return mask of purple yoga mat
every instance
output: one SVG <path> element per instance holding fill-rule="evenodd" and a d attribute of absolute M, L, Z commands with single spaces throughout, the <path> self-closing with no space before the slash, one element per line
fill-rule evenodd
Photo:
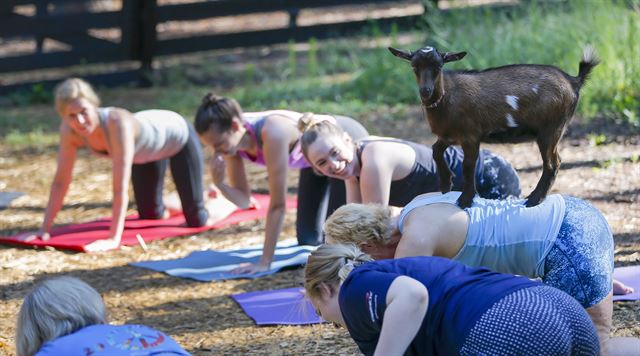
<path fill-rule="evenodd" d="M 640 300 L 640 266 L 628 266 L 626 267 L 619 267 L 614 269 L 613 277 L 618 280 L 630 287 L 634 288 L 634 292 L 629 294 L 623 295 L 613 295 L 613 301 L 628 300 Z"/>
<path fill-rule="evenodd" d="M 302 288 L 291 288 L 277 290 L 252 292 L 237 294 L 231 296 L 241 307 L 247 315 L 253 319 L 257 325 L 300 325 L 322 323 L 323 321 L 316 313 L 310 301 L 304 296 L 304 292 Z"/>

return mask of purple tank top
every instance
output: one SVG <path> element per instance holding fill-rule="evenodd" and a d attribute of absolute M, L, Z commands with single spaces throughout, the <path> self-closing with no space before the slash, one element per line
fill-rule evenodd
<path fill-rule="evenodd" d="M 263 144 L 261 137 L 261 133 L 266 116 L 255 118 L 245 118 L 245 123 L 244 125 L 257 147 L 255 156 L 249 154 L 245 151 L 238 151 L 237 154 L 241 157 L 259 165 L 265 166 L 266 165 L 262 148 Z M 301 169 L 311 167 L 303 155 L 299 136 L 289 153 L 288 163 L 288 167 L 292 169 Z M 283 115 L 277 115 L 291 121 L 297 126 L 298 119 Z M 332 116 L 329 120 L 333 123 L 336 124 L 335 120 Z"/>

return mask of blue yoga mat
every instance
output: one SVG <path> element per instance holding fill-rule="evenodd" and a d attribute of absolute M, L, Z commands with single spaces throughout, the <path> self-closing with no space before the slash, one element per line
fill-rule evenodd
<path fill-rule="evenodd" d="M 23 195 L 24 195 L 24 193 L 15 191 L 7 191 L 5 192 L 0 192 L 0 210 L 8 207 L 13 200 Z"/>
<path fill-rule="evenodd" d="M 170 260 L 150 261 L 131 263 L 131 265 L 166 273 L 173 276 L 192 279 L 200 281 L 208 281 L 243 278 L 256 278 L 275 273 L 281 269 L 287 267 L 305 264 L 309 255 L 316 247 L 312 246 L 297 246 L 294 242 L 278 244 L 270 270 L 253 274 L 233 274 L 229 272 L 241 264 L 249 262 L 258 262 L 262 253 L 262 246 L 240 249 L 216 251 L 211 250 L 194 252 L 183 258 Z"/>
<path fill-rule="evenodd" d="M 640 300 L 640 266 L 627 266 L 625 267 L 618 267 L 614 269 L 613 277 L 618 280 L 630 287 L 634 288 L 634 292 L 624 295 L 613 295 L 613 301 L 623 301 Z"/>
<path fill-rule="evenodd" d="M 237 294 L 231 296 L 241 307 L 245 313 L 255 321 L 257 325 L 303 325 L 320 323 L 324 322 L 316 313 L 310 301 L 304 296 L 304 292 L 302 288 L 289 288 L 284 289 L 265 291 L 260 291 Z"/>

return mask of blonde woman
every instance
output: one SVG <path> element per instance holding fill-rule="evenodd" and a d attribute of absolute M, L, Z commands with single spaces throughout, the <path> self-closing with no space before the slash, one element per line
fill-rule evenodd
<path fill-rule="evenodd" d="M 91 355 L 156 355 L 160 354 L 189 355 L 177 343 L 164 333 L 143 325 L 108 325 L 104 302 L 96 290 L 79 279 L 71 277 L 58 277 L 38 284 L 25 298 L 19 312 L 16 330 L 16 348 L 18 356 Z"/>
<path fill-rule="evenodd" d="M 310 255 L 305 270 L 305 289 L 309 298 L 324 319 L 347 328 L 362 353 L 366 355 L 587 355 L 600 355 L 597 334 L 586 312 L 575 300 L 562 291 L 522 277 L 498 273 L 482 268 L 472 268 L 454 261 L 437 257 L 417 257 L 374 261 L 353 245 L 321 245 Z"/>
<path fill-rule="evenodd" d="M 220 211 L 206 210 L 203 193 L 202 172 L 202 153 L 198 137 L 193 128 L 184 118 L 175 112 L 164 110 L 146 110 L 134 114 L 122 108 L 101 106 L 100 100 L 90 84 L 81 79 L 71 78 L 60 83 L 55 90 L 55 107 L 61 119 L 59 131 L 60 141 L 57 159 L 57 166 L 41 230 L 35 233 L 27 233 L 22 238 L 27 240 L 38 237 L 47 240 L 56 215 L 61 209 L 64 197 L 71 182 L 72 172 L 78 149 L 85 147 L 96 155 L 109 158 L 112 162 L 113 199 L 112 204 L 112 220 L 109 239 L 95 241 L 85 247 L 89 251 L 101 251 L 117 248 L 120 244 L 128 202 L 128 183 L 132 180 L 137 209 L 140 217 L 144 219 L 159 219 L 168 216 L 162 198 L 165 171 L 169 165 L 180 199 L 182 210 L 188 226 L 201 226 L 212 223 L 229 214 L 235 208 L 223 203 Z"/>
<path fill-rule="evenodd" d="M 516 274 L 532 278 L 541 278 L 544 284 L 562 290 L 573 297 L 587 310 L 598 330 L 603 351 L 640 350 L 639 340 L 632 338 L 609 338 L 612 321 L 613 238 L 607 222 L 600 212 L 583 200 L 568 196 L 550 195 L 539 205 L 529 208 L 524 205 L 525 200 L 492 200 L 475 197 L 472 206 L 463 210 L 455 204 L 460 192 L 450 192 L 445 194 L 435 193 L 423 194 L 414 199 L 397 214 L 388 207 L 377 205 L 348 204 L 336 210 L 325 222 L 326 240 L 331 243 L 354 243 L 377 259 L 399 258 L 413 256 L 438 256 L 452 259 L 470 266 L 489 268 L 498 272 Z"/>
<path fill-rule="evenodd" d="M 302 131 L 301 146 L 305 156 L 314 169 L 324 175 L 345 181 L 347 198 L 348 203 L 378 203 L 401 207 L 405 205 L 418 195 L 429 192 L 439 191 L 439 180 L 437 168 L 430 147 L 409 141 L 388 137 L 369 136 L 355 140 L 338 126 L 328 121 L 319 120 L 313 115 L 309 114 L 302 118 L 300 127 Z M 495 199 L 504 199 L 508 197 L 519 197 L 520 187 L 518 175 L 511 165 L 503 158 L 487 150 L 481 150 L 475 171 L 479 195 L 484 198 Z M 462 171 L 463 151 L 458 147 L 449 147 L 445 153 L 445 160 L 452 171 L 456 173 L 453 182 L 453 190 L 461 190 L 463 182 Z"/>
<path fill-rule="evenodd" d="M 269 269 L 273 257 L 276 244 L 283 227 L 287 187 L 287 175 L 290 170 L 299 170 L 298 188 L 297 192 L 298 200 L 296 222 L 296 236 L 299 244 L 316 245 L 323 241 L 322 224 L 328 214 L 345 203 L 345 190 L 343 181 L 316 174 L 305 159 L 300 148 L 300 134 L 298 127 L 302 114 L 291 110 L 269 110 L 254 112 L 244 112 L 238 102 L 232 98 L 224 97 L 209 93 L 203 98 L 195 119 L 195 127 L 205 145 L 213 149 L 214 153 L 211 163 L 211 170 L 214 183 L 228 200 L 241 207 L 248 207 L 250 203 L 251 190 L 245 170 L 245 162 L 250 162 L 265 167 L 268 174 L 267 180 L 270 198 L 266 219 L 264 244 L 262 257 L 258 263 L 239 266 L 234 272 L 239 273 L 255 273 Z M 343 116 L 325 115 L 317 115 L 320 119 L 332 122 L 356 138 L 367 136 L 367 130 L 354 119 Z"/>

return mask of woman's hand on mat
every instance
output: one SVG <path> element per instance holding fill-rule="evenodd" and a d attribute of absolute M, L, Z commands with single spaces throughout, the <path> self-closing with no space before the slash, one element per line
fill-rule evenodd
<path fill-rule="evenodd" d="M 212 177 L 213 183 L 218 186 L 224 183 L 225 177 L 226 168 L 226 164 L 224 159 L 222 155 L 216 154 L 210 159 L 210 166 Z"/>
<path fill-rule="evenodd" d="M 261 272 L 268 271 L 270 268 L 270 263 L 266 264 L 260 262 L 258 263 L 244 263 L 239 266 L 231 271 L 232 274 L 255 274 Z"/>
<path fill-rule="evenodd" d="M 41 230 L 37 230 L 39 231 L 34 231 L 26 232 L 15 237 L 16 240 L 26 242 L 34 240 L 39 238 L 43 241 L 46 241 L 50 239 L 50 235 L 48 232 L 44 232 Z"/>
<path fill-rule="evenodd" d="M 85 252 L 98 252 L 111 250 L 116 249 L 120 246 L 120 239 L 110 238 L 108 239 L 97 240 L 85 246 Z"/>

